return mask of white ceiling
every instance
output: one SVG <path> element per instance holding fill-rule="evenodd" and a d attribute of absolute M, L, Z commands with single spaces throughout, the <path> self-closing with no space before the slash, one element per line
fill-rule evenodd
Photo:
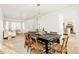
<path fill-rule="evenodd" d="M 53 12 L 60 9 L 71 5 L 66 4 L 68 5 L 64 4 L 65 5 L 61 4 L 41 4 L 39 7 L 35 4 L 2 4 L 4 5 L 0 5 L 1 9 L 2 7 L 3 15 L 6 17 L 4 18 L 8 18 L 21 19 L 19 20 L 23 19 L 27 20 L 26 19 L 34 18 L 32 17 L 36 16 L 36 15 L 39 11 L 41 15 L 48 14 L 46 13 Z"/>

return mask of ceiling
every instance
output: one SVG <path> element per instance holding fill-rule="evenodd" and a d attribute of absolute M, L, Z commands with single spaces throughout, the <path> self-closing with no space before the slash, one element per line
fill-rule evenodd
<path fill-rule="evenodd" d="M 36 16 L 39 11 L 40 13 L 40 15 L 44 15 L 48 13 L 53 12 L 60 9 L 71 5 L 65 4 L 42 4 L 39 6 L 38 6 L 35 4 L 1 4 L 0 6 L 2 9 L 4 17 L 7 18 L 20 19 L 20 20 L 24 19 L 25 20 L 30 19 Z"/>

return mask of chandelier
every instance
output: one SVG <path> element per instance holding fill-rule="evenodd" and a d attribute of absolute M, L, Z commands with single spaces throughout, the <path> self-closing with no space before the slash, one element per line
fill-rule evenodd
<path fill-rule="evenodd" d="M 38 21 L 39 21 L 40 15 L 40 4 L 37 4 L 37 10 L 38 8 L 37 12 L 38 10 L 36 17 L 36 24 L 37 22 L 36 27 L 37 25 L 36 31 L 40 31 L 40 25 Z"/>

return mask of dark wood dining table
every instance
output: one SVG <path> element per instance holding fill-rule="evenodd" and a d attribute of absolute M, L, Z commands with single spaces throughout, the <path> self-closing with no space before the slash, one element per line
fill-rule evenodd
<path fill-rule="evenodd" d="M 50 42 L 57 41 L 55 42 L 60 43 L 60 39 L 59 41 L 60 35 L 52 36 L 54 35 L 50 35 L 44 34 L 46 35 L 38 36 L 38 40 L 40 40 L 45 43 L 45 53 L 48 54 L 49 52 L 49 48 Z"/>
<path fill-rule="evenodd" d="M 48 33 L 43 35 L 38 35 L 33 32 L 28 33 L 33 36 L 36 36 L 38 41 L 40 41 L 44 42 L 45 46 L 45 53 L 48 54 L 49 52 L 49 48 L 48 50 L 50 42 L 54 41 L 54 40 L 58 43 L 60 43 L 60 35 L 59 34 L 55 35 L 52 35 Z"/>

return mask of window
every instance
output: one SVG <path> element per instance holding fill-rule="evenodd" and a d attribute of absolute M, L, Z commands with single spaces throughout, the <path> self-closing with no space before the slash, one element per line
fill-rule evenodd
<path fill-rule="evenodd" d="M 25 28 L 25 23 L 23 21 L 22 26 L 23 31 Z"/>
<path fill-rule="evenodd" d="M 12 30 L 16 30 L 16 22 L 11 22 L 11 24 L 9 25 L 11 25 L 10 29 Z"/>
<path fill-rule="evenodd" d="M 4 27 L 5 27 L 4 30 L 24 30 L 25 29 L 25 25 L 24 22 L 11 21 L 5 21 L 4 24 L 5 22 Z"/>
<path fill-rule="evenodd" d="M 9 30 L 9 22 L 7 20 L 5 23 L 5 30 Z"/>

